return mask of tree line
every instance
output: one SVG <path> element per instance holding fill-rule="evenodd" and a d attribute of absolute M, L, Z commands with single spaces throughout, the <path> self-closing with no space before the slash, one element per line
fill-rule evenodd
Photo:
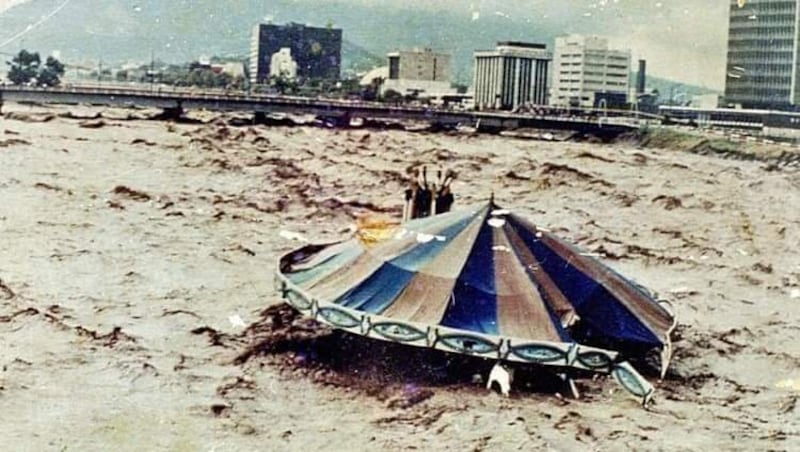
<path fill-rule="evenodd" d="M 346 79 L 338 82 L 320 79 L 312 79 L 301 81 L 280 75 L 270 77 L 266 84 L 249 87 L 247 80 L 247 74 L 234 76 L 224 72 L 215 71 L 209 66 L 194 62 L 187 65 L 160 64 L 157 70 L 153 64 L 141 66 L 132 72 L 122 69 L 113 74 L 110 68 L 92 72 L 90 76 L 99 79 L 114 79 L 118 82 L 158 83 L 173 86 L 192 86 L 204 88 L 220 88 L 242 90 L 251 88 L 255 92 L 276 92 L 280 94 L 341 97 L 353 97 L 368 101 L 379 101 L 396 104 L 417 101 L 417 93 L 404 95 L 391 89 L 380 94 L 381 79 L 374 80 L 367 86 L 360 86 L 358 79 Z M 30 85 L 44 87 L 54 87 L 59 85 L 65 72 L 65 65 L 52 56 L 48 56 L 43 63 L 39 53 L 22 50 L 7 63 L 10 67 L 7 77 L 13 85 Z"/>
<path fill-rule="evenodd" d="M 58 86 L 64 73 L 65 69 L 64 65 L 57 59 L 52 56 L 48 56 L 43 64 L 41 58 L 38 52 L 29 52 L 23 49 L 9 61 L 5 62 L 10 66 L 7 77 L 10 82 L 15 85 L 28 85 L 32 84 L 36 86 L 47 87 Z"/>

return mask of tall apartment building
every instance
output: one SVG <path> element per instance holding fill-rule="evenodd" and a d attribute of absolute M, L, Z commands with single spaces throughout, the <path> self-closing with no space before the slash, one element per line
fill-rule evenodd
<path fill-rule="evenodd" d="M 789 108 L 800 103 L 800 90 L 798 84 L 798 53 L 800 29 L 800 0 L 730 0 L 729 28 L 725 94 L 725 103 L 739 105 L 745 108 Z"/>
<path fill-rule="evenodd" d="M 393 52 L 388 54 L 389 77 L 382 83 L 381 92 L 392 90 L 405 94 L 412 92 L 434 94 L 445 94 L 453 91 L 451 87 L 451 55 L 438 53 L 426 48 L 422 50 L 410 50 Z"/>
<path fill-rule="evenodd" d="M 551 104 L 587 107 L 594 107 L 603 104 L 609 107 L 620 106 L 627 104 L 630 85 L 631 54 L 629 50 L 610 50 L 606 37 L 571 35 L 556 38 L 554 49 L 552 91 L 550 99 Z"/>
<path fill-rule="evenodd" d="M 498 42 L 496 49 L 492 51 L 479 51 L 474 53 L 475 64 L 474 71 L 474 106 L 479 109 L 493 109 L 512 110 L 524 105 L 532 104 L 541 105 L 547 103 L 548 87 L 548 68 L 553 57 L 544 44 L 515 42 Z"/>
<path fill-rule="evenodd" d="M 399 51 L 388 54 L 389 66 L 389 79 L 419 80 L 436 81 L 450 81 L 450 73 L 451 55 L 434 52 L 431 49 L 427 48 L 422 50 Z"/>
<path fill-rule="evenodd" d="M 340 75 L 342 38 L 342 33 L 341 29 L 311 27 L 299 24 L 278 25 L 266 24 L 257 24 L 253 30 L 251 45 L 250 70 L 250 80 L 252 84 L 262 84 L 267 82 L 271 74 L 271 63 L 275 54 L 280 53 L 283 48 L 283 54 L 289 54 L 296 64 L 296 75 L 298 79 L 338 79 Z"/>

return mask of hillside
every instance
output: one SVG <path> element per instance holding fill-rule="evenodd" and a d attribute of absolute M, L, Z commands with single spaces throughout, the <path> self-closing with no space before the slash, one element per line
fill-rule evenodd
<path fill-rule="evenodd" d="M 105 65 L 128 61 L 149 61 L 151 57 L 167 62 L 185 62 L 202 55 L 245 56 L 249 54 L 251 28 L 256 23 L 271 20 L 277 23 L 296 22 L 321 26 L 329 23 L 344 30 L 343 61 L 344 69 L 365 70 L 381 62 L 386 52 L 399 48 L 428 47 L 451 53 L 454 61 L 454 82 L 471 83 L 473 50 L 492 48 L 497 40 L 517 40 L 543 42 L 552 45 L 553 38 L 566 30 L 602 34 L 604 21 L 574 15 L 564 7 L 541 12 L 544 19 L 534 24 L 530 18 L 536 11 L 532 10 L 518 17 L 498 11 L 476 15 L 470 7 L 437 9 L 435 14 L 403 3 L 354 2 L 342 0 L 323 2 L 308 0 L 241 0 L 222 2 L 211 0 L 178 0 L 167 2 L 156 0 L 142 0 L 132 3 L 125 0 L 71 0 L 62 10 L 0 51 L 15 52 L 23 47 L 46 54 L 57 50 L 66 61 L 102 61 Z M 0 43 L 5 41 L 43 18 L 63 4 L 65 0 L 31 0 L 10 9 L 0 16 Z"/>

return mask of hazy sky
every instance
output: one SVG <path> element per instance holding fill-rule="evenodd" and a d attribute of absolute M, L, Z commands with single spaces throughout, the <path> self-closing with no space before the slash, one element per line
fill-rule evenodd
<path fill-rule="evenodd" d="M 0 13 L 16 4 L 23 2 L 27 0 L 0 0 Z"/>
<path fill-rule="evenodd" d="M 471 0 L 447 0 L 425 1 L 411 0 L 420 7 L 435 9 L 467 9 L 477 21 L 486 15 L 494 15 L 517 21 L 524 20 L 534 27 L 538 21 L 553 21 L 562 25 L 565 33 L 591 32 L 609 37 L 614 46 L 631 49 L 634 61 L 640 58 L 647 59 L 649 70 L 652 74 L 721 90 L 724 86 L 729 0 Z M 389 4 L 391 0 L 349 0 L 356 3 Z"/>
<path fill-rule="evenodd" d="M 556 25 L 566 33 L 588 33 L 608 36 L 615 47 L 632 49 L 634 62 L 640 58 L 647 59 L 650 74 L 722 90 L 724 84 L 725 62 L 729 0 L 466 0 L 331 0 L 339 4 L 346 3 L 384 7 L 388 14 L 395 8 L 430 10 L 432 14 L 445 12 L 466 15 L 478 26 L 488 17 L 527 24 L 533 28 L 544 22 Z M 29 0 L 0 0 L 0 13 L 15 5 Z M 310 0 L 296 0 L 299 8 L 307 8 Z M 52 11 L 42 11 L 43 17 Z M 318 0 L 319 5 L 329 0 Z M 236 1 L 231 1 L 231 7 L 235 7 Z"/>

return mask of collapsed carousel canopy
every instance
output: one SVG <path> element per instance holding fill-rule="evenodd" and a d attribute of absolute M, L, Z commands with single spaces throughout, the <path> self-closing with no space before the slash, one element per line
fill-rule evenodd
<path fill-rule="evenodd" d="M 665 370 L 670 356 L 670 334 L 676 323 L 671 313 L 643 290 L 611 269 L 543 229 L 489 202 L 485 205 L 407 222 L 373 240 L 362 235 L 337 243 L 305 246 L 280 258 L 276 282 L 285 300 L 299 311 L 332 326 L 369 337 L 495 359 L 584 369 L 614 374 L 618 381 L 646 404 L 654 388 L 624 360 L 627 355 L 657 348 L 662 350 L 662 374 Z"/>

